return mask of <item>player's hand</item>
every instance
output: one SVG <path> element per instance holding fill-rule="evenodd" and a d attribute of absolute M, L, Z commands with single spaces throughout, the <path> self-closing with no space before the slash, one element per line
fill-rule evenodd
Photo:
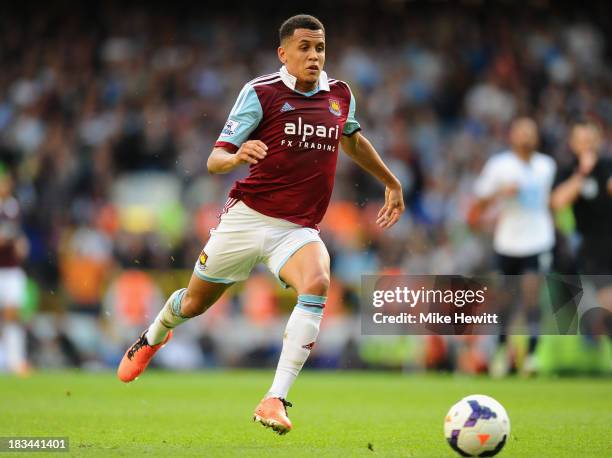
<path fill-rule="evenodd" d="M 381 228 L 386 229 L 391 227 L 398 221 L 405 209 L 401 184 L 397 187 L 391 188 L 386 186 L 385 193 L 385 203 L 378 213 L 376 222 Z"/>
<path fill-rule="evenodd" d="M 250 140 L 243 143 L 239 149 L 236 154 L 236 160 L 240 163 L 258 164 L 257 163 L 266 157 L 268 148 L 262 141 L 258 140 Z"/>
<path fill-rule="evenodd" d="M 590 174 L 594 167 L 597 162 L 597 156 L 595 152 L 591 150 L 587 150 L 582 152 L 579 157 L 579 171 L 581 175 L 586 176 Z"/>
<path fill-rule="evenodd" d="M 498 196 L 501 198 L 511 199 L 517 196 L 519 192 L 519 187 L 517 184 L 513 183 L 514 184 L 509 184 L 502 187 L 498 192 Z"/>

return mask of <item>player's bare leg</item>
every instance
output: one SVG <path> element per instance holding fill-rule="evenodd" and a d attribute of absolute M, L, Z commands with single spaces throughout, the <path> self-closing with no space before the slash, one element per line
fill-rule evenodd
<path fill-rule="evenodd" d="M 192 274 L 188 287 L 175 291 L 170 297 L 149 328 L 143 332 L 139 339 L 127 350 L 118 368 L 117 373 L 120 380 L 127 383 L 137 378 L 146 368 L 157 351 L 170 340 L 174 328 L 187 320 L 203 313 L 216 302 L 226 289 L 232 285 L 224 283 L 215 283 L 203 280 Z"/>
<path fill-rule="evenodd" d="M 283 346 L 276 372 L 271 388 L 257 407 L 254 414 L 254 420 L 282 435 L 291 430 L 292 425 L 287 415 L 286 407 L 292 405 L 286 401 L 288 392 L 308 357 L 317 339 L 330 281 L 330 260 L 325 246 L 319 242 L 312 242 L 305 245 L 292 255 L 280 271 L 281 279 L 296 290 L 298 297 L 297 304 L 288 321 L 283 340 Z"/>

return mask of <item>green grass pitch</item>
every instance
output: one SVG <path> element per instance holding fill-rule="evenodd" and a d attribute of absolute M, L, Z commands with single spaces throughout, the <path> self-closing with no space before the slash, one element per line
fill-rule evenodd
<path fill-rule="evenodd" d="M 69 436 L 71 456 L 236 456 L 347 457 L 360 456 L 455 457 L 443 437 L 443 419 L 450 406 L 463 396 L 474 393 L 488 394 L 498 399 L 507 408 L 512 424 L 512 434 L 500 457 L 602 457 L 612 455 L 612 383 L 610 379 L 511 379 L 498 380 L 452 376 L 403 375 L 395 373 L 331 372 L 325 373 L 306 371 L 298 378 L 290 397 L 295 407 L 288 409 L 295 428 L 289 435 L 279 436 L 250 421 L 253 409 L 269 385 L 273 372 L 268 371 L 222 371 L 187 373 L 148 372 L 133 384 L 123 385 L 110 374 L 63 372 L 39 373 L 26 380 L 9 377 L 0 377 L 0 436 L 18 435 Z"/>

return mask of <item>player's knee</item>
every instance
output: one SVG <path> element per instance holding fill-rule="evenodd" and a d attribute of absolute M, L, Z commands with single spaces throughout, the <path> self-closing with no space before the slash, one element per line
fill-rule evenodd
<path fill-rule="evenodd" d="M 329 273 L 325 272 L 319 272 L 309 276 L 304 282 L 302 290 L 298 293 L 303 294 L 311 294 L 321 296 L 327 296 L 328 288 L 329 290 L 330 280 Z"/>

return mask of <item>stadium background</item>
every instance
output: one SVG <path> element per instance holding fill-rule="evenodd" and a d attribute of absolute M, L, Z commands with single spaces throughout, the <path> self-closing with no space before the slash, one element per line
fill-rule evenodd
<path fill-rule="evenodd" d="M 24 213 L 23 229 L 32 247 L 25 266 L 31 282 L 23 313 L 28 329 L 31 361 L 39 368 L 76 366 L 88 369 L 115 368 L 126 346 L 148 324 L 168 294 L 185 283 L 232 184 L 245 170 L 219 177 L 206 174 L 206 158 L 243 83 L 255 76 L 277 70 L 277 28 L 284 18 L 299 11 L 316 13 L 327 27 L 327 72 L 350 83 L 356 97 L 358 121 L 405 187 L 407 214 L 391 231 L 383 233 L 373 224 L 383 190 L 343 155 L 339 163 L 333 201 L 321 229 L 332 258 L 332 287 L 320 338 L 308 366 L 334 368 L 451 369 L 470 373 L 482 371 L 493 347 L 487 338 L 443 339 L 416 337 L 361 337 L 356 312 L 360 274 L 382 272 L 474 274 L 491 270 L 490 231 L 472 231 L 467 223 L 472 184 L 486 158 L 504 148 L 507 123 L 516 115 L 534 116 L 541 130 L 541 150 L 563 164 L 571 159 L 566 144 L 568 122 L 587 114 L 605 125 L 605 151 L 610 152 L 612 112 L 612 80 L 610 72 L 610 19 L 604 2 L 562 9 L 545 0 L 514 7 L 511 2 L 401 2 L 310 2 L 302 8 L 259 1 L 257 12 L 248 4 L 159 6 L 106 2 L 97 6 L 65 2 L 5 4 L 0 7 L 0 159 L 16 180 L 15 192 Z M 157 365 L 174 369 L 274 365 L 280 348 L 280 335 L 295 299 L 261 269 L 246 283 L 235 287 L 204 318 L 190 321 L 156 360 Z M 573 337 L 545 337 L 538 352 L 545 372 L 610 371 L 610 351 L 603 342 Z M 571 214 L 558 215 L 559 230 L 570 243 L 574 236 Z M 557 262 L 572 262 L 566 253 Z"/>

